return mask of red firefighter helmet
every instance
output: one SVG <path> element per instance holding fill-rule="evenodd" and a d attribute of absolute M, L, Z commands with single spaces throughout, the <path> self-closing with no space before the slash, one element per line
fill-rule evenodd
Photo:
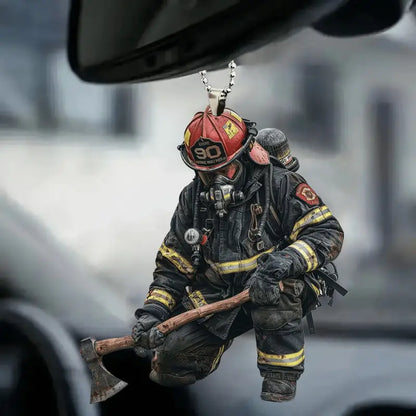
<path fill-rule="evenodd" d="M 254 149 L 259 151 L 253 137 L 258 133 L 252 122 L 248 124 L 235 112 L 229 109 L 225 109 L 220 115 L 216 116 L 212 114 L 211 108 L 208 105 L 204 112 L 197 112 L 185 130 L 183 144 L 179 147 L 183 159 L 186 165 L 196 170 L 205 171 L 218 169 L 230 163 L 244 152 L 250 146 L 250 157 Z M 258 163 L 265 164 L 269 162 L 267 153 L 261 148 L 267 155 L 256 155 L 254 160 Z M 267 157 L 267 162 L 261 158 Z"/>

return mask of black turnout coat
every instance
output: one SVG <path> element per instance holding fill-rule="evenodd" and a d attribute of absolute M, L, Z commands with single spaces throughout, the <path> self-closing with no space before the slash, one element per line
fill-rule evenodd
<path fill-rule="evenodd" d="M 288 254 L 297 261 L 292 276 L 305 279 L 316 295 L 304 305 L 304 313 L 319 305 L 318 297 L 323 293 L 319 280 L 314 279 L 314 271 L 335 259 L 340 252 L 343 241 L 343 231 L 338 221 L 327 206 L 300 174 L 288 170 L 275 161 L 266 166 L 260 166 L 247 161 L 245 183 L 243 187 L 244 200 L 231 206 L 223 219 L 216 215 L 213 207 L 200 201 L 199 194 L 203 189 L 203 185 L 197 175 L 182 191 L 167 234 L 157 253 L 154 275 L 143 309 L 167 319 L 180 306 L 188 309 L 228 298 L 240 292 L 246 287 L 248 279 L 256 269 L 259 259 L 271 265 L 270 271 L 282 255 Z M 222 312 L 202 319 L 202 324 L 217 336 L 225 339 L 240 307 L 230 311 Z M 193 226 L 203 231 L 207 237 L 206 243 L 200 246 L 201 260 L 197 268 L 192 262 L 192 248 L 184 239 L 185 232 Z M 259 228 L 265 211 L 266 219 L 260 240 L 253 237 L 253 231 Z"/>

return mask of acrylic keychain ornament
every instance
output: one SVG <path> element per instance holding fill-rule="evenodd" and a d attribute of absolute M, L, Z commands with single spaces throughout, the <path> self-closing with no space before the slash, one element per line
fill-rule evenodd
<path fill-rule="evenodd" d="M 205 88 L 208 93 L 209 104 L 213 115 L 217 116 L 221 115 L 225 108 L 227 95 L 231 92 L 231 89 L 234 84 L 234 79 L 236 75 L 235 70 L 237 66 L 233 60 L 229 62 L 228 67 L 230 70 L 229 82 L 228 87 L 222 89 L 214 88 L 208 83 L 207 72 L 206 70 L 200 71 L 201 80 Z"/>

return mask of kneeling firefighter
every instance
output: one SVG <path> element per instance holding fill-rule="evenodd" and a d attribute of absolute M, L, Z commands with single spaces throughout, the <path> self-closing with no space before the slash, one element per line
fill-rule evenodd
<path fill-rule="evenodd" d="M 336 271 L 330 276 L 324 272 L 340 252 L 343 240 L 342 228 L 330 210 L 302 176 L 297 173 L 297 159 L 291 156 L 287 140 L 283 140 L 283 155 L 270 155 L 258 142 L 266 142 L 277 132 L 265 130 L 258 134 L 254 124 L 217 101 L 203 111 L 196 113 L 185 130 L 183 143 L 179 147 L 184 163 L 196 172 L 194 179 L 181 191 L 178 204 L 171 220 L 170 228 L 156 256 L 156 267 L 144 304 L 135 313 L 137 321 L 131 332 L 139 355 L 145 350 L 153 350 L 151 378 L 154 382 L 167 386 L 187 385 L 206 377 L 218 367 L 223 354 L 231 345 L 234 338 L 254 328 L 257 350 L 257 365 L 262 379 L 261 399 L 269 401 L 286 401 L 295 398 L 297 379 L 303 374 L 305 357 L 302 319 L 320 304 L 319 297 L 328 294 L 329 282 L 337 280 Z M 166 336 L 154 327 L 172 316 L 203 305 L 231 297 L 249 287 L 250 301 L 232 310 L 211 315 L 185 325 Z"/>

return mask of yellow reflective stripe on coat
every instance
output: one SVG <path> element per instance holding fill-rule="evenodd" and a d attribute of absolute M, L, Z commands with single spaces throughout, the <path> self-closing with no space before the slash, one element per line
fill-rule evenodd
<path fill-rule="evenodd" d="M 203 295 L 201 291 L 197 290 L 188 293 L 188 297 L 191 302 L 193 307 L 195 308 L 199 308 L 203 306 L 207 305 L 207 302 Z M 214 314 L 210 314 L 205 317 L 208 318 L 210 317 Z"/>
<path fill-rule="evenodd" d="M 304 259 L 306 262 L 308 267 L 306 271 L 309 272 L 316 269 L 318 266 L 318 261 L 317 256 L 314 250 L 305 242 L 301 240 L 297 240 L 297 241 L 293 243 L 289 246 L 288 247 L 292 248 L 298 252 Z"/>
<path fill-rule="evenodd" d="M 288 354 L 267 354 L 257 349 L 258 359 L 258 363 L 263 364 L 275 366 L 294 367 L 298 365 L 304 361 L 305 357 L 304 352 L 304 348 L 294 353 Z"/>
<path fill-rule="evenodd" d="M 146 298 L 145 303 L 152 300 L 157 301 L 163 304 L 170 309 L 173 309 L 176 303 L 174 299 L 168 292 L 161 289 L 154 289 L 149 292 L 149 293 Z"/>
<path fill-rule="evenodd" d="M 310 285 L 318 297 L 322 295 L 322 292 L 320 290 L 315 284 L 311 283 L 310 284 Z"/>
<path fill-rule="evenodd" d="M 207 304 L 207 302 L 204 297 L 202 293 L 198 290 L 197 290 L 189 293 L 188 296 L 192 303 L 195 308 L 198 308 L 203 306 Z"/>
<path fill-rule="evenodd" d="M 223 274 L 237 273 L 247 271 L 254 270 L 257 266 L 257 259 L 264 254 L 272 252 L 275 248 L 273 247 L 248 259 L 227 262 L 223 263 L 213 263 L 212 266 L 218 273 Z"/>
<path fill-rule="evenodd" d="M 194 273 L 194 269 L 190 262 L 178 253 L 164 244 L 163 243 L 159 250 L 162 256 L 163 256 L 168 259 L 171 263 L 175 265 L 178 270 L 183 273 L 188 275 Z"/>
<path fill-rule="evenodd" d="M 290 238 L 293 242 L 296 240 L 298 235 L 305 227 L 325 221 L 328 218 L 332 216 L 332 214 L 328 207 L 324 205 L 325 206 L 318 207 L 308 213 L 298 221 L 294 225 Z"/>

